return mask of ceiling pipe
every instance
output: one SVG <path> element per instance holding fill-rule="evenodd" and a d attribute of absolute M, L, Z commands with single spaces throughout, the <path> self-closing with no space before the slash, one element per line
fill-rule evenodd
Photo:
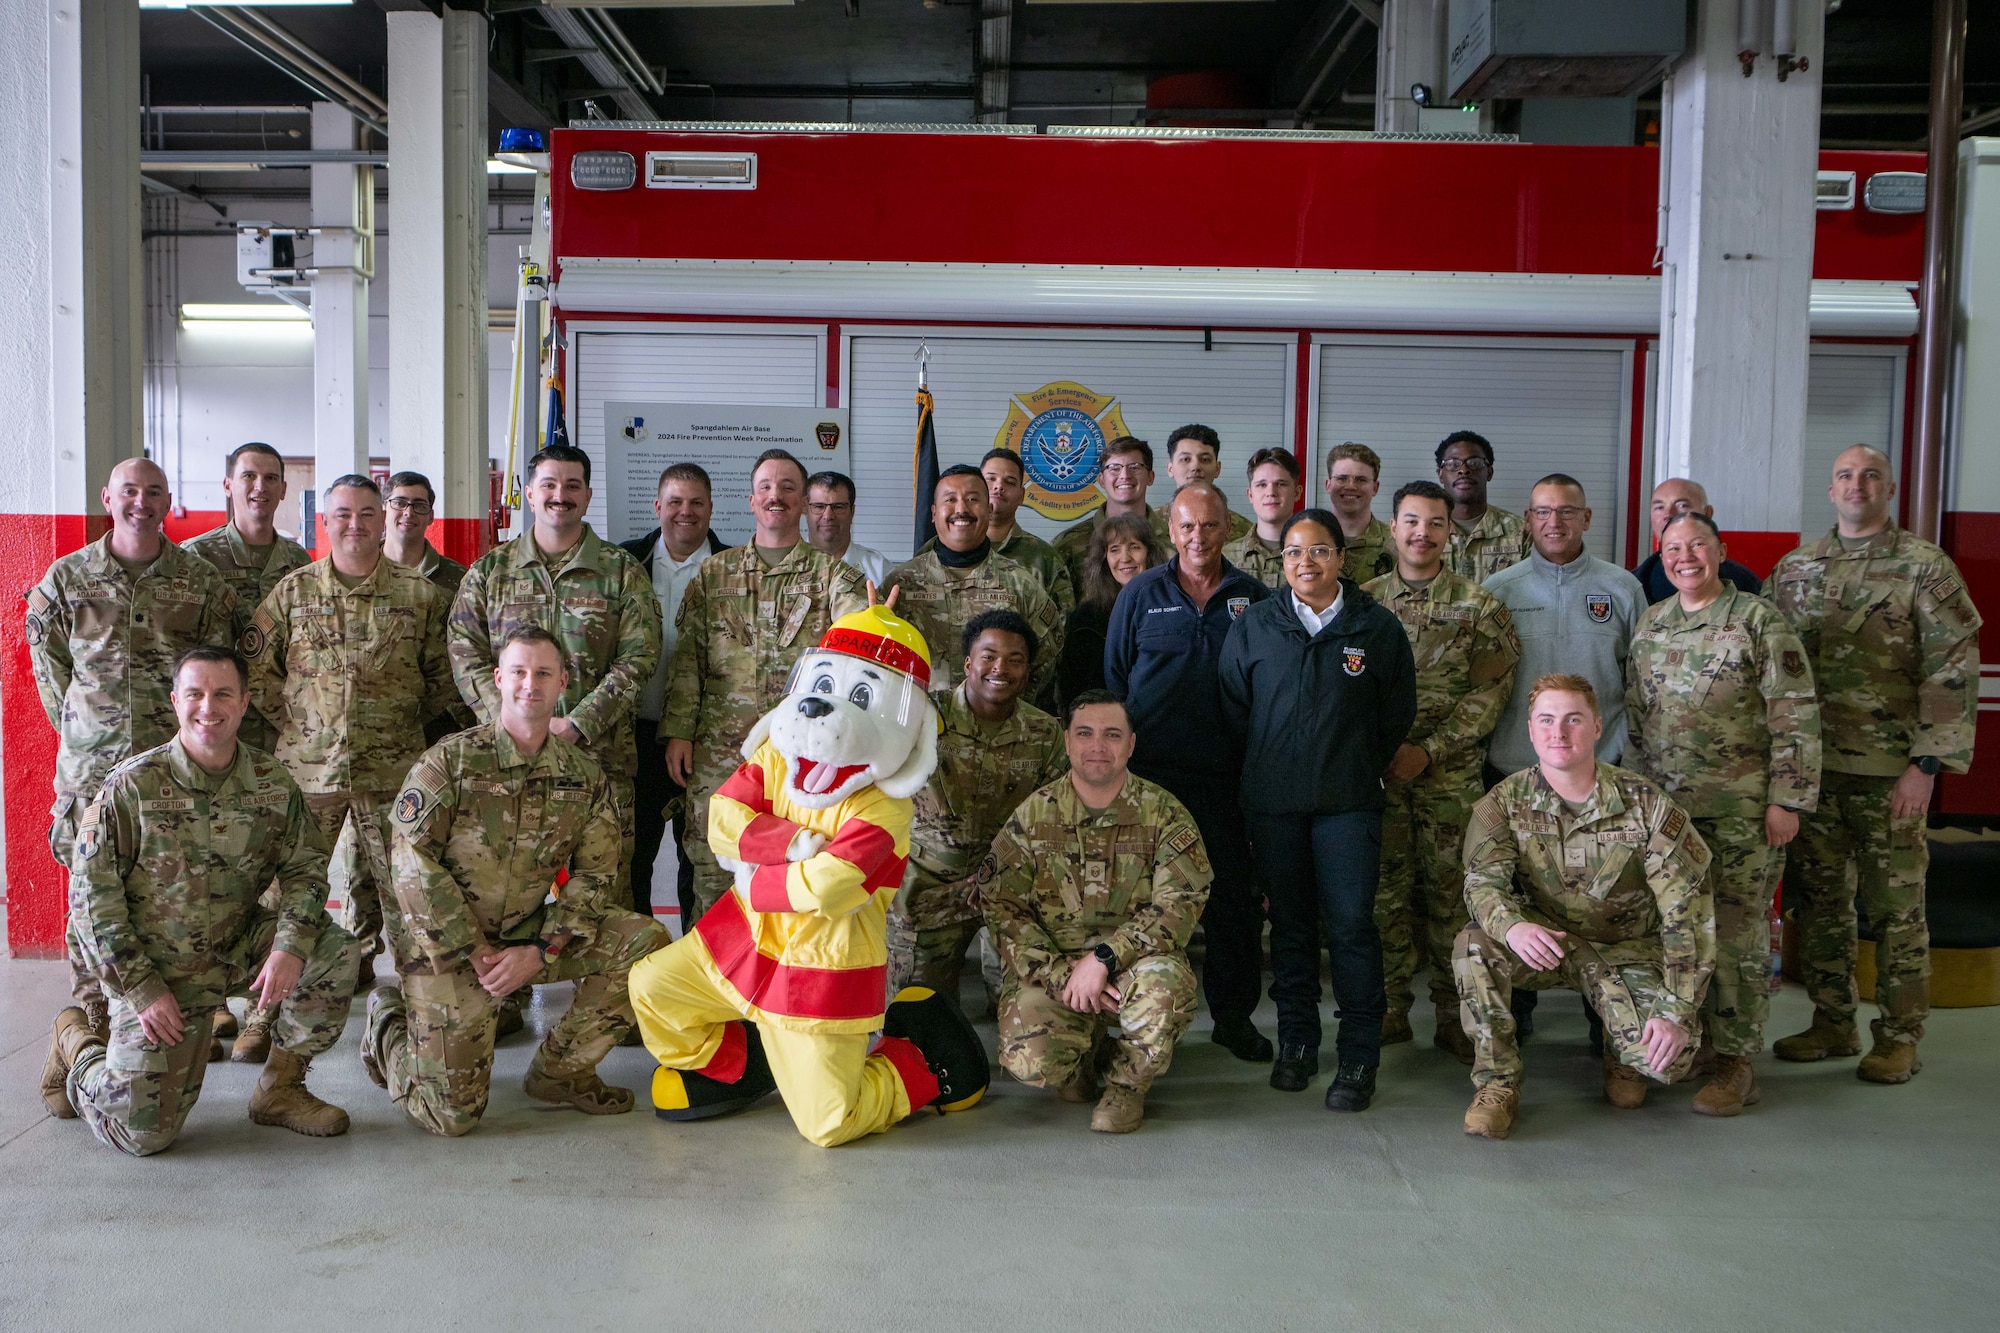
<path fill-rule="evenodd" d="M 1358 10 L 1357 15 L 1330 52 L 1293 112 L 1294 126 L 1302 128 L 1319 99 L 1320 93 L 1342 58 L 1368 23 Z M 1349 9 L 1354 9 L 1353 1 L 1349 0 Z"/>
<path fill-rule="evenodd" d="M 1933 0 L 1932 65 L 1932 100 L 1927 152 L 1926 217 L 1917 370 L 1920 397 L 1910 467 L 1909 529 L 1920 538 L 1937 543 L 1942 535 L 1945 434 L 1945 399 L 1948 382 L 1954 297 L 1953 231 L 1955 220 L 1966 22 L 1966 0 Z"/>
<path fill-rule="evenodd" d="M 572 9 L 543 6 L 538 12 L 568 48 L 588 52 L 578 57 L 588 72 L 610 91 L 609 95 L 627 118 L 643 121 L 655 120 L 659 113 L 647 100 L 619 60 L 605 47 L 609 37 L 601 41 L 598 35 L 601 22 L 607 32 L 616 34 L 616 41 L 641 68 L 654 84 L 658 82 L 611 16 L 600 10 Z"/>
<path fill-rule="evenodd" d="M 323 99 L 341 105 L 366 126 L 387 137 L 388 108 L 385 99 L 350 76 L 260 12 L 252 8 L 195 6 L 188 11 L 244 45 Z"/>

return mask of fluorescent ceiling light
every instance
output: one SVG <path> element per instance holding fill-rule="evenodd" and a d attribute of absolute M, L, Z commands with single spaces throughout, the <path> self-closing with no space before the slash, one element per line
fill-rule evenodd
<path fill-rule="evenodd" d="M 486 166 L 488 174 L 536 174 L 536 168 L 514 161 L 497 158 L 488 158 Z"/>
<path fill-rule="evenodd" d="M 188 303 L 181 306 L 181 317 L 184 322 L 270 323 L 310 324 L 310 316 L 308 312 L 286 304 L 216 304 Z"/>

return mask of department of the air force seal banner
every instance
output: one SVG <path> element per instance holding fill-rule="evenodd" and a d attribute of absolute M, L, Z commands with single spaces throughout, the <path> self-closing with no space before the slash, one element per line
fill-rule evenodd
<path fill-rule="evenodd" d="M 994 439 L 995 447 L 1012 449 L 1021 455 L 1026 473 L 1026 505 L 1045 517 L 1063 522 L 1079 518 L 1104 503 L 1105 497 L 1096 484 L 1107 442 L 1129 433 L 1116 400 L 1075 382 L 1057 381 L 1010 399 L 1007 418 Z"/>

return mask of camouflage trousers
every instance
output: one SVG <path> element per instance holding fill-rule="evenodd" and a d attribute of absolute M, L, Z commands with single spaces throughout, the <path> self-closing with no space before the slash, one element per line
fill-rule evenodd
<path fill-rule="evenodd" d="M 392 882 L 388 850 L 391 839 L 390 818 L 398 793 L 343 792 L 305 793 L 305 802 L 329 848 L 338 848 L 343 837 L 349 844 L 349 879 L 340 896 L 340 924 L 362 944 L 360 973 L 373 975 L 375 959 L 383 952 L 383 896 Z"/>
<path fill-rule="evenodd" d="M 1696 1046 L 1692 1040 L 1669 1070 L 1657 1074 L 1648 1066 L 1642 1031 L 1648 1019 L 1658 1015 L 1667 992 L 1661 964 L 1650 962 L 1605 963 L 1594 946 L 1572 934 L 1564 943 L 1568 950 L 1559 969 L 1535 970 L 1476 926 L 1468 926 L 1455 939 L 1453 963 L 1461 1002 L 1461 1021 L 1475 1048 L 1472 1082 L 1478 1087 L 1491 1085 L 1519 1089 L 1523 1068 L 1510 1001 L 1514 989 L 1573 989 L 1579 991 L 1603 1020 L 1606 1048 L 1624 1065 L 1659 1083 L 1672 1083 L 1687 1075 Z"/>
<path fill-rule="evenodd" d="M 1893 778 L 1825 772 L 1817 811 L 1802 814 L 1800 833 L 1789 849 L 1788 901 L 1795 906 L 1802 937 L 1802 961 L 1806 987 L 1818 1015 L 1837 1024 L 1853 1024 L 1858 998 L 1854 976 L 1857 948 L 1857 899 L 1877 935 L 1875 1000 L 1882 1016 L 1874 1026 L 1875 1035 L 1910 1044 L 1920 1040 L 1929 1011 L 1929 935 L 1925 915 L 1925 891 L 1929 857 L 1925 818 L 1893 820 L 1888 810 Z"/>
<path fill-rule="evenodd" d="M 1721 1053 L 1747 1057 L 1762 1052 L 1769 1009 L 1770 951 L 1769 915 L 1775 886 L 1784 866 L 1785 852 L 1766 845 L 1763 817 L 1696 818 L 1692 821 L 1711 852 L 1710 887 L 1714 903 L 1716 934 L 1716 966 L 1701 1009 L 1706 1039 Z"/>
<path fill-rule="evenodd" d="M 1071 1082 L 1112 1025 L 1121 1029 L 1104 1076 L 1106 1082 L 1144 1093 L 1169 1068 L 1175 1043 L 1191 1022 L 1196 1006 L 1197 982 L 1185 956 L 1175 953 L 1145 957 L 1111 979 L 1122 998 L 1117 1015 L 1085 1014 L 1071 1009 L 1042 986 L 1007 977 L 999 1001 L 999 1053 L 1002 1066 L 1018 1080 L 1031 1086 L 1058 1087 Z"/>
<path fill-rule="evenodd" d="M 107 998 L 96 975 L 85 960 L 74 921 L 66 916 L 65 935 L 65 952 L 70 973 L 72 998 L 92 1017 L 93 1026 L 102 1026 L 96 1020 L 107 1012 Z M 62 793 L 57 798 L 51 811 L 48 841 L 52 857 L 65 872 L 71 868 L 80 822 L 91 798 L 79 793 Z"/>
<path fill-rule="evenodd" d="M 997 953 L 993 949 L 982 918 L 963 881 L 939 883 L 913 865 L 906 872 L 904 883 L 891 905 L 887 918 L 888 972 L 887 998 L 891 998 L 906 985 L 921 985 L 957 1000 L 964 957 L 976 937 L 980 943 L 983 974 L 989 1002 L 996 1001 L 1001 983 Z"/>
<path fill-rule="evenodd" d="M 682 924 L 684 932 L 692 929 L 701 916 L 733 889 L 733 875 L 720 867 L 708 842 L 708 801 L 718 787 L 732 775 L 741 759 L 732 753 L 723 757 L 730 761 L 724 766 L 704 762 L 704 747 L 698 741 L 686 793 L 686 811 L 689 827 L 686 849 L 693 873 L 694 917 Z"/>
<path fill-rule="evenodd" d="M 500 1001 L 486 993 L 469 961 L 441 972 L 404 971 L 400 981 L 408 1015 L 385 1006 L 377 1011 L 375 1024 L 363 1035 L 396 1103 L 419 1125 L 437 1135 L 459 1137 L 476 1127 L 487 1108 Z M 633 963 L 670 943 L 665 927 L 634 912 L 608 910 L 588 944 L 573 945 L 531 977 L 529 986 L 575 980 L 576 992 L 570 1008 L 542 1042 L 531 1063 L 535 1070 L 560 1079 L 591 1072 L 634 1023 L 627 982 Z"/>
<path fill-rule="evenodd" d="M 71 1070 L 67 1084 L 70 1102 L 101 1142 L 137 1157 L 161 1152 L 173 1143 L 200 1094 L 207 1064 L 217 995 L 210 994 L 181 1005 L 186 1028 L 180 1043 L 156 1048 L 144 1036 L 137 1011 L 120 996 L 111 998 L 109 1047 L 89 1049 Z M 305 963 L 296 991 L 276 1008 L 273 1033 L 275 1044 L 307 1061 L 331 1048 L 342 1034 L 351 1002 L 359 950 L 355 939 L 330 922 L 322 928 Z M 253 912 L 249 927 L 222 960 L 227 993 L 243 994 L 270 954 L 277 924 L 276 914 L 260 907 Z"/>
<path fill-rule="evenodd" d="M 1429 992 L 1441 1015 L 1448 1015 L 1460 1002 L 1452 972 L 1453 940 L 1470 919 L 1464 900 L 1463 846 L 1471 811 L 1484 794 L 1478 767 L 1436 775 L 1426 772 L 1408 784 L 1386 784 L 1387 806 L 1383 815 L 1381 865 L 1374 917 L 1382 942 L 1387 1007 L 1406 1014 L 1414 1001 L 1412 979 L 1419 970 L 1430 969 Z"/>

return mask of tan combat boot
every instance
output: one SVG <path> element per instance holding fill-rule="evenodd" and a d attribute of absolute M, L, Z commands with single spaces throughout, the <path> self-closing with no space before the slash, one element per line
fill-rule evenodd
<path fill-rule="evenodd" d="M 1386 1046 L 1413 1041 L 1413 1029 L 1407 1012 L 1392 1009 L 1386 1012 L 1382 1024 L 1380 1039 L 1380 1045 Z"/>
<path fill-rule="evenodd" d="M 1716 1071 L 1718 1053 L 1705 1034 L 1691 1060 L 1689 1071 L 1690 1076 L 1697 1077 L 1710 1075 Z"/>
<path fill-rule="evenodd" d="M 569 1106 L 586 1114 L 607 1115 L 629 1112 L 636 1101 L 631 1090 L 604 1084 L 594 1070 L 570 1075 L 554 1075 L 532 1063 L 523 1085 L 527 1096 L 551 1104 Z"/>
<path fill-rule="evenodd" d="M 1869 1053 L 1861 1060 L 1857 1069 L 1857 1075 L 1861 1080 L 1884 1085 L 1906 1084 L 1922 1067 L 1916 1042 L 1911 1041 L 1897 1041 L 1878 1034 Z"/>
<path fill-rule="evenodd" d="M 1696 1114 L 1719 1117 L 1732 1117 L 1740 1114 L 1745 1107 L 1756 1104 L 1762 1097 L 1749 1058 L 1716 1052 L 1711 1049 L 1711 1080 L 1693 1097 L 1690 1109 Z"/>
<path fill-rule="evenodd" d="M 89 1017 L 84 1009 L 74 1006 L 63 1009 L 56 1017 L 39 1089 L 50 1114 L 63 1119 L 74 1119 L 78 1115 L 69 1100 L 66 1087 L 67 1076 L 86 1047 L 107 1045 L 105 1038 L 91 1026 Z"/>
<path fill-rule="evenodd" d="M 1851 1019 L 1843 1024 L 1828 1019 L 1816 1010 L 1810 1026 L 1806 1031 L 1779 1039 L 1773 1045 L 1773 1053 L 1777 1058 L 1790 1062 L 1814 1062 L 1830 1058 L 1860 1054 L 1859 1036 Z"/>
<path fill-rule="evenodd" d="M 1140 1128 L 1144 1118 L 1144 1095 L 1132 1088 L 1114 1084 L 1106 1087 L 1095 1108 L 1090 1123 L 1090 1129 L 1095 1132 L 1114 1134 L 1131 1133 Z"/>
<path fill-rule="evenodd" d="M 309 1062 L 281 1047 L 274 1047 L 249 1102 L 249 1118 L 257 1124 L 282 1127 L 305 1136 L 330 1137 L 344 1134 L 350 1126 L 346 1111 L 318 1099 L 303 1085 Z"/>
<path fill-rule="evenodd" d="M 523 1015 L 527 994 L 527 987 L 500 998 L 497 1005 L 496 1041 L 520 1032 L 526 1027 Z"/>
<path fill-rule="evenodd" d="M 217 1007 L 214 1013 L 211 1031 L 215 1038 L 228 1039 L 238 1035 L 238 1023 L 232 1011 L 226 1003 Z"/>
<path fill-rule="evenodd" d="M 1604 1072 L 1603 1085 L 1606 1098 L 1612 1105 L 1621 1109 L 1637 1109 L 1643 1106 L 1647 1093 L 1647 1080 L 1644 1075 L 1620 1062 L 1608 1050 L 1604 1057 Z"/>
<path fill-rule="evenodd" d="M 1466 1034 L 1456 1014 L 1439 1020 L 1434 1037 L 1434 1045 L 1452 1056 L 1462 1065 L 1471 1066 L 1474 1061 L 1474 1047 L 1471 1039 Z"/>
<path fill-rule="evenodd" d="M 1508 1137 L 1518 1112 L 1519 1093 L 1516 1089 L 1494 1084 L 1489 1084 L 1479 1088 L 1464 1118 L 1464 1131 L 1468 1135 L 1503 1141 Z"/>
<path fill-rule="evenodd" d="M 1094 1051 L 1084 1057 L 1073 1072 L 1070 1079 L 1052 1088 L 1060 1101 L 1070 1104 L 1081 1104 L 1095 1101 L 1101 1092 L 1095 1070 L 1096 1060 Z"/>
<path fill-rule="evenodd" d="M 253 1012 L 233 1044 L 229 1057 L 232 1062 L 243 1063 L 265 1063 L 272 1049 L 272 1025 Z"/>

